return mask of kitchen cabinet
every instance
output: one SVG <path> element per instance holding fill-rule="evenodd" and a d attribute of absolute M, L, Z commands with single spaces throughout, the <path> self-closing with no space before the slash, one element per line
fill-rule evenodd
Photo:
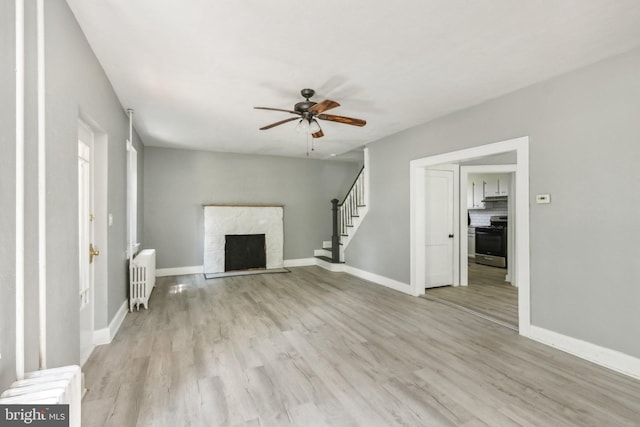
<path fill-rule="evenodd" d="M 468 231 L 468 257 L 471 258 L 475 258 L 475 228 L 469 226 Z"/>
<path fill-rule="evenodd" d="M 479 209 L 484 208 L 484 203 L 481 201 L 484 199 L 485 185 L 484 181 L 481 176 L 477 175 L 472 179 L 470 174 L 467 190 L 467 209 Z"/>
<path fill-rule="evenodd" d="M 484 197 L 507 196 L 509 192 L 510 178 L 510 174 L 488 174 L 483 176 L 485 187 L 485 192 Z"/>
<path fill-rule="evenodd" d="M 508 196 L 511 179 L 510 174 L 505 174 L 488 173 L 484 174 L 470 174 L 467 189 L 467 209 L 481 209 L 486 207 L 482 201 L 487 197 Z"/>

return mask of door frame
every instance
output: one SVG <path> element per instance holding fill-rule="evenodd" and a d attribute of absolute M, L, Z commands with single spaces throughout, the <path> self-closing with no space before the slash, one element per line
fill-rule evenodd
<path fill-rule="evenodd" d="M 514 164 L 507 164 L 503 165 L 473 165 L 460 167 L 460 220 L 459 224 L 461 237 L 468 235 L 468 225 L 466 215 L 463 214 L 468 210 L 465 198 L 468 190 L 468 178 L 469 174 L 484 173 L 517 173 L 517 166 Z M 516 217 L 510 202 L 516 192 L 515 188 L 509 195 L 509 206 L 510 222 L 508 226 L 508 244 L 507 259 L 515 259 L 515 255 L 517 248 L 513 246 L 513 230 L 516 230 L 511 223 Z M 468 286 L 468 266 L 466 262 L 461 261 L 468 259 L 468 247 L 461 243 L 460 248 L 460 286 Z M 506 276 L 505 280 L 509 279 L 512 283 L 512 285 L 517 286 L 515 271 L 515 263 L 508 263 Z"/>
<path fill-rule="evenodd" d="M 515 275 L 514 279 L 518 285 L 519 334 L 526 336 L 530 335 L 530 254 L 529 231 L 529 136 L 517 138 L 446 153 L 413 160 L 410 163 L 410 255 L 411 293 L 416 296 L 424 294 L 425 290 L 423 286 L 426 269 L 424 253 L 424 243 L 425 221 L 424 217 L 425 195 L 424 172 L 425 168 L 444 164 L 457 163 L 491 155 L 506 153 L 515 151 L 517 156 L 515 179 L 516 183 L 515 202 L 516 229 Z M 458 229 L 457 237 L 459 248 L 462 234 Z M 460 251 L 454 255 L 460 263 Z M 468 235 L 464 234 L 465 240 Z"/>
<path fill-rule="evenodd" d="M 93 206 L 95 218 L 94 225 L 94 244 L 100 251 L 100 255 L 94 263 L 93 304 L 93 340 L 94 346 L 104 344 L 103 330 L 108 327 L 108 235 L 109 228 L 108 197 L 108 133 L 89 115 L 81 107 L 78 112 L 78 126 L 83 126 L 93 132 Z M 82 359 L 81 366 L 86 361 Z"/>
<path fill-rule="evenodd" d="M 87 193 L 83 194 L 78 188 L 78 203 L 80 208 L 81 202 L 81 197 L 88 197 L 88 210 L 87 214 L 94 215 L 94 206 L 95 186 L 94 177 L 95 167 L 94 132 L 87 124 L 78 119 L 78 147 L 81 144 L 87 145 L 89 150 L 89 159 L 84 159 L 87 163 L 89 168 Z M 90 342 L 88 344 L 90 348 L 86 355 L 83 354 L 83 325 L 79 323 L 79 336 L 80 364 L 83 365 L 90 356 L 96 346 L 93 337 L 95 329 L 95 264 L 89 263 L 87 267 L 89 268 L 88 273 L 89 286 L 88 291 L 88 300 L 86 308 L 80 307 L 80 310 L 88 310 L 89 319 L 89 332 L 88 337 Z M 86 219 L 79 219 L 78 229 L 79 235 L 83 235 L 82 226 L 83 221 L 88 221 L 89 225 L 85 231 L 86 235 L 86 239 L 92 246 L 95 242 L 95 221 Z M 88 250 L 86 242 L 81 242 L 79 249 L 80 256 Z M 80 137 L 80 130 L 82 127 L 90 140 L 86 141 Z M 79 266 L 80 272 L 84 268 L 81 260 Z M 80 277 L 81 282 L 84 277 Z"/>

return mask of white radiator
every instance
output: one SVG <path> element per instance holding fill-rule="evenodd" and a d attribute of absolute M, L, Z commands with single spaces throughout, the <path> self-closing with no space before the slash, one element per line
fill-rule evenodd
<path fill-rule="evenodd" d="M 134 307 L 138 308 L 143 304 L 146 310 L 148 307 L 148 302 L 151 292 L 155 286 L 156 276 L 156 258 L 155 249 L 147 249 L 140 252 L 132 261 L 130 283 L 130 311 L 133 311 Z"/>
<path fill-rule="evenodd" d="M 81 407 L 82 391 L 81 368 L 76 365 L 62 367 L 37 371 L 25 374 L 25 379 L 14 382 L 9 389 L 0 394 L 0 404 L 4 405 L 13 404 L 28 405 L 69 404 L 69 427 L 81 427 Z"/>

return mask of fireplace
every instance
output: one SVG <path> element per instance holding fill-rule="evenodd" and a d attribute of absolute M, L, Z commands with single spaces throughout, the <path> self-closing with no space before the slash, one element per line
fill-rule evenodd
<path fill-rule="evenodd" d="M 229 205 L 204 205 L 204 251 L 203 255 L 205 277 L 224 277 L 240 271 L 271 271 L 283 268 L 283 250 L 284 244 L 283 221 L 283 206 Z M 255 236 L 262 236 L 260 242 L 255 243 L 256 251 L 263 255 L 259 263 L 254 260 L 246 262 L 255 255 L 253 249 L 247 250 L 247 242 L 231 242 L 231 246 L 238 243 L 241 249 L 237 249 L 240 253 L 235 262 L 227 257 L 228 236 Z M 250 240 L 255 237 L 246 237 Z"/>
<path fill-rule="evenodd" d="M 266 268 L 266 259 L 265 234 L 243 234 L 241 235 L 225 235 L 225 271 L 230 271 L 256 269 L 262 269 Z"/>

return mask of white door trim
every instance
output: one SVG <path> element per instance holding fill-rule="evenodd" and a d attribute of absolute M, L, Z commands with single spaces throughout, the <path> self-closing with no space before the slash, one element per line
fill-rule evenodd
<path fill-rule="evenodd" d="M 100 250 L 100 256 L 96 258 L 95 267 L 93 300 L 94 320 L 94 333 L 108 326 L 108 262 L 109 255 L 108 242 L 109 215 L 108 210 L 108 148 L 109 142 L 107 132 L 89 115 L 80 107 L 78 121 L 93 132 L 94 172 L 94 212 L 95 216 L 94 231 L 94 239 L 96 247 Z"/>
<path fill-rule="evenodd" d="M 516 281 L 519 287 L 518 307 L 519 311 L 519 331 L 521 335 L 530 336 L 530 275 L 529 264 L 530 260 L 529 249 L 529 139 L 527 136 L 413 160 L 410 163 L 410 236 L 411 254 L 410 264 L 411 274 L 411 293 L 416 296 L 424 293 L 423 283 L 425 270 L 424 259 L 424 234 L 425 230 L 424 217 L 424 172 L 425 168 L 442 164 L 457 163 L 485 156 L 515 151 L 517 155 L 516 168 L 516 233 L 517 237 L 516 246 Z"/>
<path fill-rule="evenodd" d="M 87 300 L 85 306 L 80 305 L 80 310 L 88 310 L 89 325 L 82 325 L 82 313 L 79 326 L 80 340 L 80 362 L 82 366 L 89 357 L 95 347 L 93 336 L 95 317 L 94 295 L 95 289 L 94 281 L 95 275 L 94 263 L 84 264 L 89 250 L 89 244 L 95 245 L 94 232 L 95 225 L 93 219 L 89 219 L 89 216 L 94 216 L 94 162 L 94 132 L 83 120 L 78 120 L 78 158 L 80 171 L 80 163 L 86 164 L 88 171 L 88 176 L 79 176 L 80 187 L 78 191 L 79 199 L 79 209 L 82 215 L 79 219 L 79 230 L 80 240 L 79 251 L 80 285 L 82 290 L 83 279 L 88 281 Z M 83 328 L 88 327 L 90 332 L 83 335 Z M 83 344 L 87 344 L 88 352 L 82 353 L 85 348 Z M 87 179 L 86 186 L 82 185 L 82 179 Z M 84 335 L 88 342 L 82 341 Z M 86 151 L 80 148 L 82 146 L 86 147 Z M 81 300 L 84 293 L 80 292 Z M 82 205 L 85 205 L 84 211 Z"/>

